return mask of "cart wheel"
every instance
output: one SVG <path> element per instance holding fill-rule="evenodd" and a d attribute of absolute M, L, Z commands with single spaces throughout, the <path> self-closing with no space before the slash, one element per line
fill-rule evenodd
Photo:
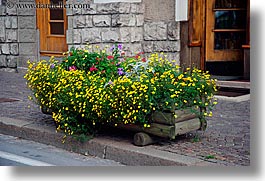
<path fill-rule="evenodd" d="M 136 133 L 134 136 L 134 144 L 137 146 L 144 146 L 154 143 L 154 140 L 147 134 L 143 132 L 138 132 L 140 133 Z"/>

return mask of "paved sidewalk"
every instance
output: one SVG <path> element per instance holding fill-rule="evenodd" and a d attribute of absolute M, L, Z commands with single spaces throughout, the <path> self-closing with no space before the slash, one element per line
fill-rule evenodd
<path fill-rule="evenodd" d="M 156 144 L 143 147 L 137 147 L 132 144 L 133 138 L 133 134 L 121 130 L 109 130 L 105 133 L 101 133 L 95 138 L 90 141 L 86 146 L 71 141 L 65 145 L 60 144 L 61 135 L 55 133 L 55 127 L 51 116 L 42 114 L 38 106 L 28 100 L 27 96 L 31 94 L 27 87 L 22 73 L 9 73 L 0 71 L 0 98 L 9 98 L 19 100 L 11 102 L 0 102 L 0 133 L 8 134 L 37 140 L 43 143 L 53 144 L 54 140 L 54 145 L 68 149 L 67 144 L 72 145 L 71 150 L 91 154 L 102 157 L 115 160 L 125 164 L 132 165 L 200 165 L 207 166 L 211 165 L 246 166 L 250 166 L 250 100 L 244 101 L 232 101 L 220 99 L 218 104 L 213 111 L 213 117 L 208 120 L 208 129 L 204 132 L 192 132 L 188 134 L 180 136 L 175 140 L 171 141 L 169 140 L 161 139 Z M 23 128 L 23 132 L 18 130 Z"/>

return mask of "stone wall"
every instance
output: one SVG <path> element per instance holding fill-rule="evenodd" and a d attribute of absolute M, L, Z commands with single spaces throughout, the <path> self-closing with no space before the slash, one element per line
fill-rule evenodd
<path fill-rule="evenodd" d="M 125 51 L 129 56 L 142 51 L 148 54 L 152 52 L 164 52 L 172 59 L 179 61 L 180 43 L 180 24 L 174 20 L 174 14 L 175 0 L 143 0 L 139 3 L 127 3 L 123 2 L 115 3 L 95 3 L 91 0 L 66 0 L 70 4 L 90 4 L 90 7 L 86 9 L 67 9 L 68 27 L 66 36 L 68 48 L 75 47 L 83 47 L 88 43 L 94 46 L 98 45 L 101 47 L 110 46 L 114 43 L 122 43 Z M 38 54 L 38 40 L 36 22 L 36 9 L 33 8 L 25 9 L 8 8 L 4 5 L 0 5 L 0 69 L 13 70 L 18 67 L 26 67 L 27 60 L 37 60 Z M 27 0 L 26 3 L 35 3 L 35 0 Z M 17 2 L 22 3 L 22 0 L 17 0 Z M 1 1 L 6 3 L 6 0 Z"/>
<path fill-rule="evenodd" d="M 36 60 L 37 56 L 37 45 L 36 22 L 36 13 L 35 9 L 26 9 L 8 8 L 3 4 L 0 8 L 0 68 L 6 70 L 10 71 L 14 71 L 18 67 L 25 67 L 28 59 Z M 36 1 L 31 0 L 33 4 Z M 29 0 L 26 2 L 29 3 Z"/>
<path fill-rule="evenodd" d="M 67 9 L 68 22 L 67 39 L 68 48 L 75 47 L 83 47 L 88 43 L 94 46 L 99 45 L 102 47 L 116 43 L 121 43 L 124 45 L 124 49 L 127 55 L 133 55 L 134 53 L 142 51 L 148 54 L 152 52 L 164 52 L 168 54 L 169 58 L 179 61 L 180 41 L 180 28 L 179 22 L 174 22 L 174 7 L 172 12 L 161 9 L 159 11 L 161 17 L 172 17 L 165 20 L 152 15 L 156 13 L 150 10 L 156 6 L 158 7 L 164 3 L 164 7 L 174 6 L 174 0 L 167 1 L 167 2 L 160 0 L 152 1 L 148 0 L 144 0 L 140 3 L 125 3 L 121 2 L 117 3 L 102 3 L 97 4 L 91 3 L 90 8 L 88 9 Z M 89 0 L 82 0 L 83 3 L 89 3 Z M 71 3 L 73 2 L 69 0 L 66 2 Z"/>

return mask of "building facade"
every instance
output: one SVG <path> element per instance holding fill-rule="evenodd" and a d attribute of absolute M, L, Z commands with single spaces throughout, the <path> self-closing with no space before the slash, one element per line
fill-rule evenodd
<path fill-rule="evenodd" d="M 195 66 L 205 70 L 209 70 L 212 74 L 228 76 L 232 75 L 249 77 L 249 50 L 250 46 L 249 27 L 249 0 L 135 0 L 39 0 L 0 0 L 0 68 L 4 70 L 15 71 L 17 68 L 26 67 L 27 60 L 38 61 L 43 56 L 59 56 L 72 47 L 83 47 L 88 43 L 93 46 L 99 45 L 103 47 L 115 43 L 122 43 L 125 51 L 128 56 L 132 55 L 136 52 L 144 52 L 148 55 L 152 52 L 165 52 L 169 58 L 177 60 L 182 67 Z"/>

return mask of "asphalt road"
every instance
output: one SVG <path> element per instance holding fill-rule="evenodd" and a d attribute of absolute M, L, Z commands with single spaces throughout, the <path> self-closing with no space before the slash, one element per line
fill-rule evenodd
<path fill-rule="evenodd" d="M 122 164 L 116 162 L 111 160 L 103 159 L 91 156 L 86 156 L 70 152 L 57 148 L 53 146 L 41 144 L 36 142 L 25 140 L 18 138 L 10 136 L 0 134 L 0 166 L 122 166 Z"/>

